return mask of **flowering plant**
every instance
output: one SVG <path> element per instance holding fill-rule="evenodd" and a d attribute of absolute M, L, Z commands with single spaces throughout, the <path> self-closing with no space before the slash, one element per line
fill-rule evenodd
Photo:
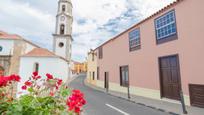
<path fill-rule="evenodd" d="M 74 114 L 79 115 L 81 112 L 82 108 L 86 103 L 83 93 L 78 90 L 73 90 L 65 85 L 61 79 L 56 78 L 52 75 L 50 74 L 46 74 L 46 79 L 42 79 L 42 78 L 37 72 L 33 72 L 32 77 L 24 83 L 22 87 L 21 87 L 24 92 L 28 92 L 17 99 L 12 100 L 8 103 L 7 101 L 2 101 L 0 104 L 0 114 L 13 115 L 14 112 L 18 115 L 35 115 L 39 114 L 46 115 L 65 115 L 69 114 L 70 115 Z M 11 81 L 9 80 L 19 81 L 20 77 L 19 76 L 15 76 L 14 78 L 7 80 L 7 78 L 1 78 L 0 76 L 0 86 L 4 87 Z"/>
<path fill-rule="evenodd" d="M 9 90 L 12 89 L 13 89 L 13 85 L 17 82 L 20 82 L 20 77 L 17 75 L 11 75 L 9 76 L 0 76 L 0 105 L 2 101 L 8 101 L 13 99 L 12 96 L 13 96 L 13 92 L 9 92 L 13 90 Z"/>

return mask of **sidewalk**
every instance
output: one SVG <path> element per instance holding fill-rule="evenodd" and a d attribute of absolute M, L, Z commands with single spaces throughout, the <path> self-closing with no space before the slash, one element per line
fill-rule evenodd
<path fill-rule="evenodd" d="M 152 99 L 139 96 L 131 95 L 131 99 L 130 100 L 127 98 L 127 94 L 113 91 L 109 91 L 108 94 L 112 96 L 113 96 L 130 101 L 134 103 L 138 104 L 142 106 L 148 107 L 152 109 L 156 109 L 160 111 L 166 112 L 172 115 L 183 115 L 182 108 L 181 104 L 177 103 L 172 103 L 165 101 L 160 100 L 156 100 Z M 186 107 L 188 114 L 186 115 L 204 115 L 204 109 L 202 108 L 200 108 L 189 106 Z M 84 80 L 85 84 L 85 85 L 99 91 L 106 93 L 105 89 L 98 87 L 95 86 L 86 82 L 86 79 L 85 82 Z"/>
<path fill-rule="evenodd" d="M 78 75 L 77 74 L 73 74 L 73 76 L 66 81 L 66 84 L 68 84 L 72 81 L 78 77 Z"/>

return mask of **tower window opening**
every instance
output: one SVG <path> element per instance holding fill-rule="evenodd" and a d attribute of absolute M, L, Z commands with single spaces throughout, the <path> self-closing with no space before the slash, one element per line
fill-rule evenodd
<path fill-rule="evenodd" d="M 60 25 L 60 34 L 64 34 L 65 28 L 64 24 Z"/>
<path fill-rule="evenodd" d="M 65 5 L 62 5 L 62 11 L 65 12 L 66 8 L 65 10 Z"/>
<path fill-rule="evenodd" d="M 61 41 L 59 44 L 59 48 L 60 46 L 62 48 L 64 45 L 63 41 L 62 43 Z"/>

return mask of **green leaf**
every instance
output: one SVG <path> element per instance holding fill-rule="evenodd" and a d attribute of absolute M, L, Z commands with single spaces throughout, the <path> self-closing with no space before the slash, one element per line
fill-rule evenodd
<path fill-rule="evenodd" d="M 6 111 L 9 106 L 9 104 L 5 102 L 3 103 L 1 103 L 0 106 L 0 114 L 1 114 Z"/>
<path fill-rule="evenodd" d="M 31 93 L 35 91 L 34 90 L 31 86 L 29 89 L 28 87 L 28 91 Z"/>
<path fill-rule="evenodd" d="M 20 100 L 20 104 L 22 104 L 24 106 L 28 106 L 33 102 L 34 98 L 33 96 L 27 95 L 23 95 L 25 96 L 21 96 L 19 102 Z"/>
<path fill-rule="evenodd" d="M 65 97 L 69 96 L 71 91 L 69 90 L 71 89 L 60 89 L 60 94 L 64 97 Z"/>

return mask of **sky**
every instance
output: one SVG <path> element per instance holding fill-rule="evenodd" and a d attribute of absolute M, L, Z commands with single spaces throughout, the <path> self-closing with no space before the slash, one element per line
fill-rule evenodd
<path fill-rule="evenodd" d="M 176 0 L 72 0 L 73 8 L 73 31 L 72 36 L 74 40 L 73 42 L 72 55 L 72 59 L 81 62 L 85 60 L 87 56 L 87 52 L 91 49 L 93 49 L 132 26 L 147 17 L 154 13 L 165 6 Z M 18 34 L 38 45 L 44 48 L 46 48 L 52 51 L 52 47 L 53 39 L 52 35 L 55 29 L 55 20 L 58 4 L 58 0 L 0 0 L 0 30 L 10 33 Z"/>

